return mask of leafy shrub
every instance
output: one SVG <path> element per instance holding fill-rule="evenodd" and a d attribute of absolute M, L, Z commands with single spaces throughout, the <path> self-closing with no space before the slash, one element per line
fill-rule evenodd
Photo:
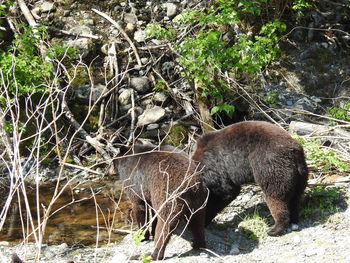
<path fill-rule="evenodd" d="M 38 47 L 43 39 L 47 38 L 46 27 L 37 27 L 35 31 L 31 27 L 22 25 L 21 28 L 22 32 L 15 34 L 15 38 L 10 46 L 5 50 L 0 51 L 0 65 L 2 76 L 2 87 L 6 87 L 8 92 L 13 95 L 20 96 L 25 94 L 42 93 L 47 92 L 47 84 L 51 82 L 53 70 L 51 62 L 47 61 L 47 58 L 51 59 L 60 57 L 65 52 L 71 56 L 75 56 L 75 51 L 71 48 L 67 49 L 62 45 L 55 45 L 46 49 L 46 54 L 39 54 Z"/>
<path fill-rule="evenodd" d="M 191 25 L 199 25 L 200 29 L 192 30 L 191 34 L 187 34 L 187 37 L 183 37 L 174 45 L 179 55 L 178 62 L 183 68 L 182 74 L 189 80 L 197 83 L 199 88 L 195 92 L 199 96 L 208 98 L 212 105 L 211 113 L 214 114 L 221 111 L 225 112 L 231 118 L 235 108 L 230 103 L 232 96 L 232 92 L 228 89 L 228 85 L 223 77 L 221 77 L 222 73 L 226 72 L 237 78 L 247 75 L 255 74 L 259 72 L 269 63 L 278 56 L 279 52 L 278 42 L 280 33 L 286 30 L 286 25 L 277 19 L 270 21 L 265 21 L 260 27 L 254 24 L 254 32 L 249 32 L 246 28 L 245 17 L 254 17 L 257 21 L 268 2 L 267 0 L 244 1 L 234 0 L 213 0 L 211 6 L 203 10 L 186 10 L 174 20 L 177 25 L 176 29 L 187 28 Z M 151 26 L 152 35 L 161 39 L 172 37 L 175 31 L 157 24 Z M 237 33 L 233 36 L 228 38 L 223 36 L 232 31 L 233 26 L 238 26 L 241 33 Z"/>
<path fill-rule="evenodd" d="M 37 34 L 29 27 L 22 27 L 23 31 L 21 34 L 17 33 L 12 45 L 5 51 L 0 51 L 0 68 L 2 69 L 3 79 L 5 83 L 1 83 L 1 85 L 8 85 L 8 91 L 12 94 L 16 94 L 20 96 L 27 93 L 45 92 L 46 88 L 45 84 L 52 74 L 52 68 L 51 63 L 45 61 L 43 57 L 37 54 L 36 45 L 38 44 L 38 40 L 44 32 L 44 28 L 38 28 Z"/>

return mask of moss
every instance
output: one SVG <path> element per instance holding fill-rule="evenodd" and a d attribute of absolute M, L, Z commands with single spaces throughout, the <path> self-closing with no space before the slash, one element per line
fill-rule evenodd
<path fill-rule="evenodd" d="M 72 89 L 79 87 L 80 85 L 89 83 L 90 81 L 89 75 L 87 69 L 84 65 L 79 65 L 76 67 L 72 67 L 68 69 L 68 72 L 71 78 L 73 78 L 71 85 L 74 88 Z"/>
<path fill-rule="evenodd" d="M 175 125 L 170 128 L 169 133 L 165 140 L 166 144 L 169 144 L 174 146 L 177 147 L 181 146 L 183 143 L 187 138 L 187 131 L 184 126 L 180 125 Z"/>
<path fill-rule="evenodd" d="M 70 105 L 70 107 L 72 112 L 77 118 L 77 122 L 81 123 L 85 120 L 86 116 L 86 114 L 89 110 L 89 106 L 80 104 L 81 103 L 74 103 Z M 85 123 L 83 127 L 85 129 L 88 131 L 96 131 L 98 128 L 99 115 L 99 111 L 98 107 L 95 107 L 92 111 L 88 119 Z"/>

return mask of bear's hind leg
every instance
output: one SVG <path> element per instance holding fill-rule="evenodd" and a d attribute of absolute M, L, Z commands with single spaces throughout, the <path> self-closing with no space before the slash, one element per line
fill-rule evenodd
<path fill-rule="evenodd" d="M 132 210 L 133 220 L 135 220 L 139 228 L 142 229 L 142 228 L 146 229 L 143 241 L 148 241 L 150 237 L 149 228 L 148 224 L 150 219 L 151 215 L 148 215 L 146 206 L 143 200 L 142 203 L 132 203 Z"/>
<path fill-rule="evenodd" d="M 302 198 L 302 194 L 296 193 L 291 199 L 289 202 L 290 219 L 290 223 L 297 224 L 299 220 L 300 203 Z"/>
<path fill-rule="evenodd" d="M 205 209 L 201 209 L 201 210 L 194 214 L 192 216 L 188 226 L 190 231 L 191 231 L 193 238 L 193 242 L 192 246 L 194 249 L 205 248 L 206 246 L 205 237 L 205 233 L 204 229 L 205 225 Z"/>
<path fill-rule="evenodd" d="M 288 203 L 280 199 L 273 197 L 269 195 L 265 194 L 265 197 L 268 207 L 275 222 L 274 226 L 271 227 L 268 232 L 268 235 L 273 236 L 277 236 L 282 235 L 289 225 L 290 221 L 290 213 L 288 209 Z"/>
<path fill-rule="evenodd" d="M 166 246 L 170 239 L 170 236 L 177 226 L 180 220 L 176 217 L 170 217 L 176 213 L 172 213 L 165 215 L 165 213 L 161 213 L 158 217 L 156 226 L 155 231 L 154 241 L 155 243 L 155 248 L 152 254 L 152 258 L 155 260 L 160 260 L 164 258 L 164 255 Z"/>

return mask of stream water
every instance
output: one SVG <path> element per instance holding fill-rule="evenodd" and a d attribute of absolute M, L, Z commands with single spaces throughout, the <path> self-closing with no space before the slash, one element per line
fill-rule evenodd
<path fill-rule="evenodd" d="M 97 182 L 92 185 L 71 185 L 66 188 L 54 204 L 52 211 L 57 211 L 49 218 L 44 237 L 44 243 L 51 244 L 60 244 L 64 242 L 70 245 L 83 246 L 95 245 L 98 237 L 98 243 L 103 244 L 120 240 L 123 236 L 115 231 L 107 231 L 107 229 L 130 229 L 130 225 L 129 216 L 130 212 L 128 203 L 124 197 L 120 195 L 120 191 L 115 191 L 116 187 L 113 182 Z M 21 202 L 15 201 L 11 208 L 4 228 L 0 233 L 0 241 L 7 241 L 13 243 L 17 243 L 23 241 L 25 236 L 27 236 L 31 229 L 22 197 Z M 39 203 L 42 210 L 48 207 L 55 189 L 55 184 L 49 183 L 40 187 L 39 192 Z M 34 224 L 37 225 L 36 193 L 35 189 L 30 189 L 27 194 L 31 213 L 34 220 Z M 34 241 L 33 235 L 29 235 L 28 241 Z"/>

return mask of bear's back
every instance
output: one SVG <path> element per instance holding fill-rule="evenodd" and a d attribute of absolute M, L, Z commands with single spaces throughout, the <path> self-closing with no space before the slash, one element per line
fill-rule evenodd
<path fill-rule="evenodd" d="M 118 170 L 122 180 L 130 178 L 127 184 L 132 186 L 133 184 L 150 189 L 155 185 L 159 186 L 161 188 L 167 187 L 170 192 L 178 188 L 182 184 L 184 180 L 193 185 L 199 182 L 199 172 L 195 164 L 186 153 L 169 145 L 157 147 L 153 145 L 134 145 L 133 149 L 127 155 L 119 161 Z"/>
<path fill-rule="evenodd" d="M 302 147 L 283 129 L 267 122 L 259 121 L 245 121 L 228 126 L 220 130 L 208 133 L 199 138 L 197 142 L 196 148 L 192 156 L 193 160 L 200 162 L 205 166 L 205 176 L 206 181 L 213 177 L 217 178 L 219 176 L 222 185 L 233 183 L 238 184 L 253 182 L 254 181 L 252 169 L 252 165 L 260 164 L 274 155 L 282 155 L 293 152 L 299 152 L 303 155 Z"/>

